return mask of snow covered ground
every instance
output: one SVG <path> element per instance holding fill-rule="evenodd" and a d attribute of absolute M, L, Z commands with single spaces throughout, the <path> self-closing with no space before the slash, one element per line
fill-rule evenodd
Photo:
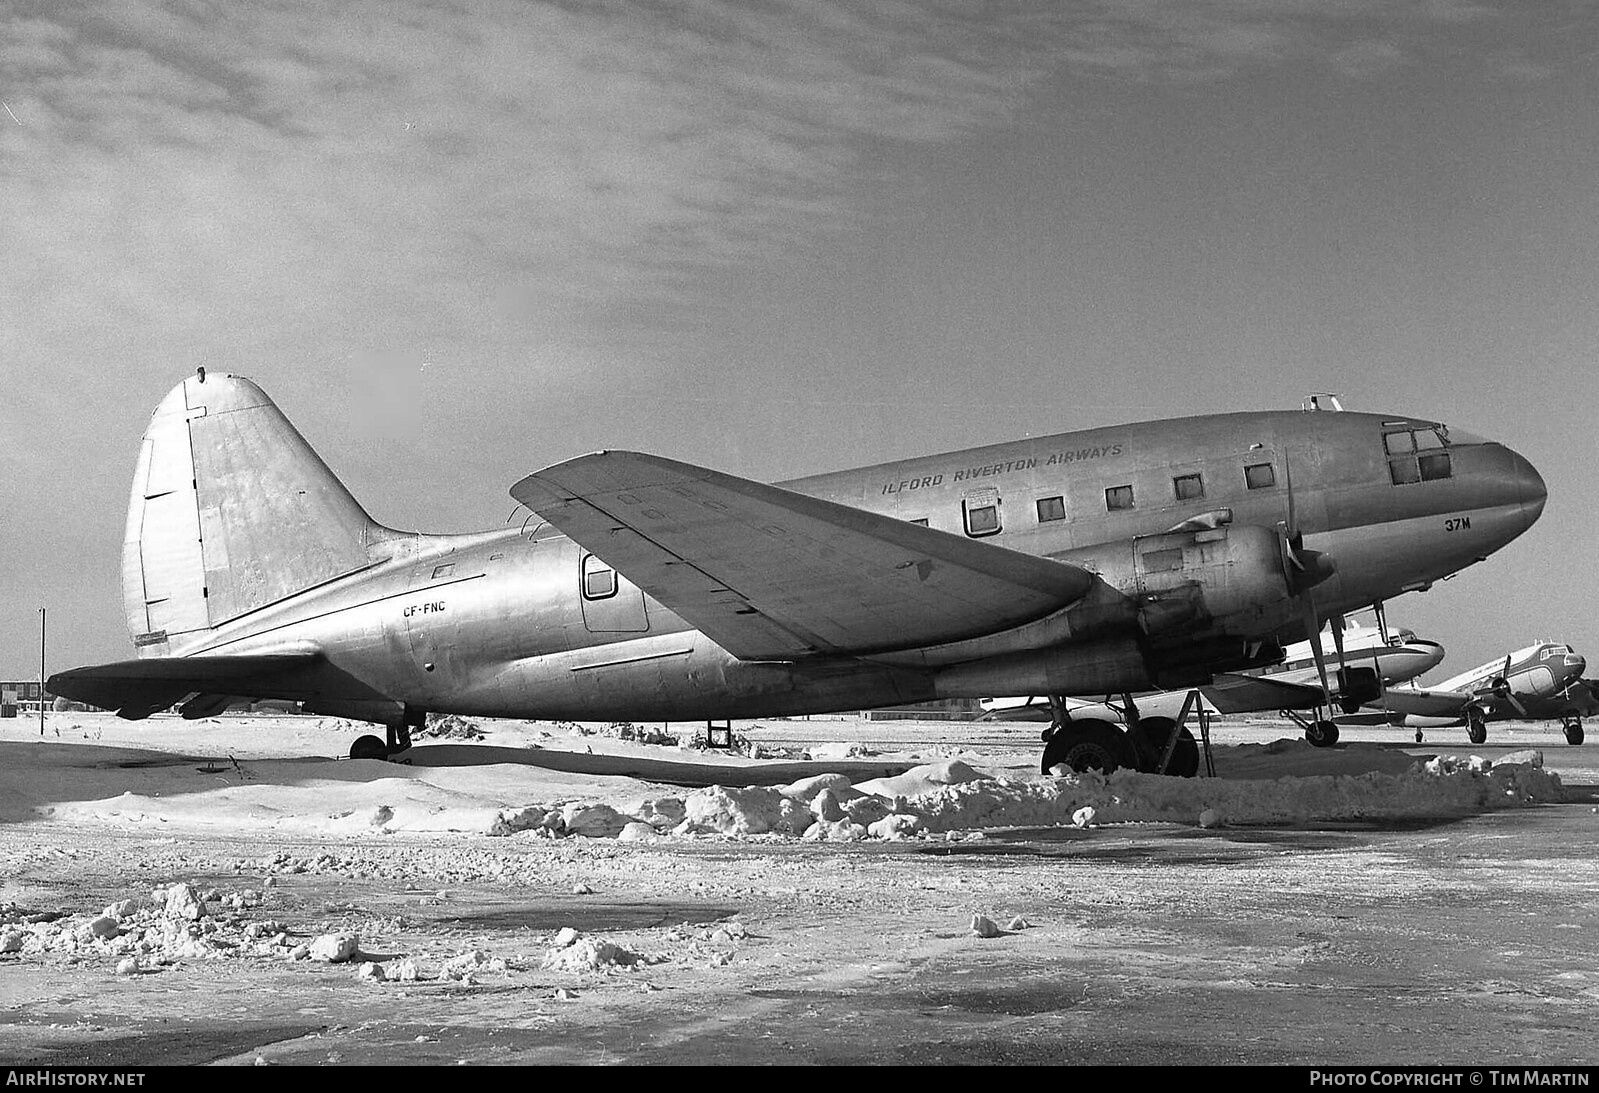
<path fill-rule="evenodd" d="M 338 758 L 362 727 L 329 719 L 237 715 L 189 723 L 171 717 L 130 724 L 105 714 L 51 714 L 41 738 L 36 722 L 10 721 L 0 727 L 0 820 L 43 818 L 124 825 L 308 834 L 434 832 L 541 838 L 682 839 L 721 837 L 823 840 L 954 838 L 987 828 L 1162 821 L 1206 826 L 1447 817 L 1560 800 L 1560 778 L 1544 768 L 1542 751 L 1527 748 L 1490 760 L 1445 746 L 1430 761 L 1369 741 L 1320 750 L 1289 734 L 1270 742 L 1225 744 L 1214 749 L 1218 777 L 1181 779 L 1130 772 L 1051 778 L 1036 773 L 1036 727 L 1018 729 L 1012 746 L 962 747 L 962 725 L 922 727 L 931 743 L 879 755 L 849 738 L 884 731 L 874 722 L 803 722 L 810 734 L 833 732 L 835 739 L 803 748 L 757 747 L 774 758 L 758 758 L 622 738 L 615 730 L 536 722 L 482 721 L 447 738 L 423 738 L 404 764 Z M 745 726 L 751 739 L 782 734 L 778 727 Z M 914 743 L 919 726 L 894 728 Z"/>
<path fill-rule="evenodd" d="M 733 1061 L 1161 1061 L 1182 1041 L 1190 1061 L 1328 1059 L 1328 1030 L 1351 1029 L 1331 1058 L 1439 1061 L 1493 1027 L 1509 1052 L 1525 1041 L 1527 1013 L 1500 1003 L 1530 994 L 1585 1006 L 1593 991 L 1589 894 L 1599 886 L 1582 834 L 1599 822 L 1588 808 L 1536 809 L 1564 792 L 1550 765 L 1594 783 L 1590 753 L 1533 728 L 1496 728 L 1485 758 L 1442 738 L 1435 749 L 1412 749 L 1406 733 L 1314 750 L 1288 724 L 1219 724 L 1215 778 L 1040 777 L 1038 726 L 812 720 L 735 726 L 764 759 L 624 738 L 614 729 L 492 721 L 419 742 L 406 765 L 340 758 L 363 727 L 326 719 L 234 716 L 196 722 L 63 713 L 0 728 L 0 1061 L 460 1062 Z M 1551 1008 L 1543 1042 L 1580 1055 L 1585 1034 Z M 1440 1015 L 1430 1036 L 1411 1035 L 1417 1012 Z M 1367 975 L 1411 983 L 1399 994 L 1373 989 Z M 1439 826 L 1427 822 L 1509 809 L 1511 814 Z"/>

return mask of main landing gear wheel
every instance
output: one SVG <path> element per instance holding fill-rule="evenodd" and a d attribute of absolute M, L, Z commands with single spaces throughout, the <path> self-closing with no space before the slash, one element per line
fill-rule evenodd
<path fill-rule="evenodd" d="M 349 755 L 350 759 L 386 759 L 388 755 L 388 746 L 382 738 L 371 734 L 358 737 L 351 745 Z"/>
<path fill-rule="evenodd" d="M 1307 741 L 1316 747 L 1329 747 L 1337 743 L 1339 736 L 1339 729 L 1336 723 L 1329 720 L 1317 720 L 1306 725 L 1305 734 Z"/>
<path fill-rule="evenodd" d="M 1467 736 L 1470 743 L 1476 745 L 1484 744 L 1487 739 L 1487 730 L 1485 720 L 1480 713 L 1474 711 L 1468 714 Z"/>
<path fill-rule="evenodd" d="M 1131 743 L 1122 731 L 1101 721 L 1074 721 L 1058 727 L 1046 744 L 1041 761 L 1041 772 L 1046 775 L 1054 773 L 1054 768 L 1062 764 L 1076 772 L 1094 770 L 1106 775 L 1121 767 L 1138 768 L 1138 759 Z"/>
<path fill-rule="evenodd" d="M 1563 732 L 1569 745 L 1581 745 L 1584 740 L 1584 730 L 1580 718 L 1567 718 L 1563 724 Z"/>
<path fill-rule="evenodd" d="M 1128 732 L 1138 756 L 1137 769 L 1147 773 L 1161 773 L 1177 777 L 1195 777 L 1199 768 L 1199 750 L 1197 742 L 1188 728 L 1177 729 L 1175 721 L 1164 717 L 1146 717 L 1140 719 L 1136 728 Z M 1175 729 L 1178 735 L 1167 769 L 1163 772 L 1158 769 L 1171 735 Z"/>
<path fill-rule="evenodd" d="M 1417 729 L 1415 733 L 1415 740 L 1417 744 L 1421 744 L 1424 739 L 1424 734 L 1421 729 Z"/>

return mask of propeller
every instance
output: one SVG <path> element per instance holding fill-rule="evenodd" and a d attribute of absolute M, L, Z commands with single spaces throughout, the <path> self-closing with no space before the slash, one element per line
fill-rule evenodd
<path fill-rule="evenodd" d="M 1336 562 L 1330 555 L 1305 548 L 1303 534 L 1297 519 L 1289 455 L 1284 449 L 1284 475 L 1286 492 L 1287 520 L 1279 525 L 1279 539 L 1285 578 L 1289 595 L 1298 605 L 1317 669 L 1328 711 L 1333 707 L 1325 657 L 1320 638 L 1321 623 L 1310 590 L 1333 575 L 1336 570 Z M 1342 665 L 1342 634 L 1340 630 L 1335 634 Z"/>
<path fill-rule="evenodd" d="M 1496 698 L 1508 702 L 1524 718 L 1527 714 L 1525 708 L 1511 688 L 1508 679 L 1512 654 L 1507 654 L 1505 665 L 1499 676 L 1492 681 L 1491 692 Z"/>

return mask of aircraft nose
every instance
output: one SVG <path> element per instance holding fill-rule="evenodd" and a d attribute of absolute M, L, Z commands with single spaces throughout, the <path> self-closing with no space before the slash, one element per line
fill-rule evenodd
<path fill-rule="evenodd" d="M 1536 467 L 1527 461 L 1527 457 L 1505 445 L 1491 443 L 1486 445 L 1492 451 L 1493 469 L 1492 477 L 1498 487 L 1498 494 L 1506 500 L 1514 499 L 1521 509 L 1521 531 L 1527 531 L 1543 513 L 1543 502 L 1548 499 L 1549 491 Z"/>
<path fill-rule="evenodd" d="M 1586 666 L 1586 659 L 1581 655 L 1574 652 L 1566 654 L 1565 663 L 1572 676 L 1581 676 L 1585 670 Z"/>
<path fill-rule="evenodd" d="M 1540 516 L 1544 508 L 1547 497 L 1547 487 L 1542 477 L 1529 461 L 1513 450 L 1506 449 L 1510 458 L 1512 471 L 1521 500 L 1521 505 L 1526 524 L 1529 528 Z"/>
<path fill-rule="evenodd" d="M 1417 654 L 1417 663 L 1423 665 L 1415 674 L 1420 675 L 1441 663 L 1445 655 L 1445 650 L 1439 643 L 1422 639 L 1413 639 L 1408 644 L 1412 651 Z"/>

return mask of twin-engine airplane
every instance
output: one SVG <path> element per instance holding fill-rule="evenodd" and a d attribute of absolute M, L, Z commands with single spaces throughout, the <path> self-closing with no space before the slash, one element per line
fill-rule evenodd
<path fill-rule="evenodd" d="M 1539 642 L 1455 676 L 1434 688 L 1393 688 L 1386 693 L 1382 715 L 1355 715 L 1350 721 L 1376 720 L 1415 729 L 1417 742 L 1422 741 L 1424 728 L 1466 724 L 1469 742 L 1482 745 L 1487 739 L 1487 722 L 1497 720 L 1560 720 L 1568 744 L 1579 745 L 1584 741 L 1583 717 L 1599 713 L 1599 682 L 1581 679 L 1587 661 L 1565 643 Z"/>
<path fill-rule="evenodd" d="M 1012 442 L 769 485 L 650 455 L 608 450 L 561 462 L 523 478 L 510 492 L 532 512 L 522 526 L 458 536 L 399 532 L 374 522 L 269 399 L 246 378 L 202 372 L 178 385 L 157 408 L 142 445 L 133 482 L 123 560 L 125 611 L 139 659 L 53 675 L 50 690 L 139 719 L 180 702 L 184 717 L 208 716 L 243 698 L 294 699 L 309 711 L 372 721 L 389 733 L 357 739 L 351 755 L 378 758 L 402 749 L 427 713 L 583 720 L 690 720 L 789 715 L 998 694 L 1099 695 L 1205 684 L 1218 672 L 1265 666 L 1282 658 L 1282 642 L 1317 633 L 1322 619 L 1417 589 L 1483 559 L 1531 526 L 1545 506 L 1545 484 L 1527 460 L 1502 445 L 1414 417 L 1324 411 L 1238 413 L 1133 424 Z M 1046 742 L 1044 764 L 1138 760 L 1122 733 L 1062 723 Z"/>
<path fill-rule="evenodd" d="M 1349 714 L 1360 708 L 1360 695 L 1341 686 L 1317 685 L 1324 670 L 1319 639 L 1287 646 L 1283 663 L 1258 674 L 1219 674 L 1210 686 L 1202 688 L 1204 695 L 1220 713 L 1237 713 L 1279 709 L 1300 724 L 1311 744 L 1327 747 L 1337 742 L 1339 733 L 1336 721 L 1301 717 L 1298 712 L 1336 703 Z M 1443 662 L 1444 650 L 1440 644 L 1419 638 L 1407 628 L 1390 633 L 1380 614 L 1377 626 L 1346 626 L 1332 634 L 1344 665 L 1368 667 L 1382 686 L 1374 700 L 1381 697 L 1391 685 L 1411 681 Z M 1335 628 L 1348 621 L 1334 617 L 1330 624 Z"/>
<path fill-rule="evenodd" d="M 1338 741 L 1338 725 L 1335 721 L 1301 717 L 1297 710 L 1317 710 L 1329 701 L 1339 703 L 1344 698 L 1338 686 L 1320 683 L 1324 659 L 1310 640 L 1286 646 L 1282 663 L 1254 673 L 1217 672 L 1210 684 L 1196 688 L 1206 704 L 1207 712 L 1238 713 L 1281 710 L 1300 724 L 1311 744 L 1329 747 Z M 1338 642 L 1344 666 L 1369 667 L 1384 687 L 1414 679 L 1441 663 L 1446 652 L 1438 643 L 1422 639 L 1406 628 L 1391 632 L 1384 624 L 1364 627 L 1336 617 L 1329 624 L 1342 629 L 1330 635 Z M 1065 711 L 1072 721 L 1099 720 L 1124 725 L 1141 752 L 1152 756 L 1191 707 L 1190 691 L 1165 691 L 1135 696 L 1107 696 L 1104 702 L 1065 701 Z M 1037 703 L 1030 699 L 1022 704 L 1009 699 L 984 703 L 983 721 L 1051 721 L 1054 703 Z M 1198 745 L 1184 738 L 1165 773 L 1193 774 L 1199 767 Z M 1351 710 L 1359 709 L 1359 703 L 1350 703 Z M 1141 769 L 1153 763 L 1140 762 Z"/>

